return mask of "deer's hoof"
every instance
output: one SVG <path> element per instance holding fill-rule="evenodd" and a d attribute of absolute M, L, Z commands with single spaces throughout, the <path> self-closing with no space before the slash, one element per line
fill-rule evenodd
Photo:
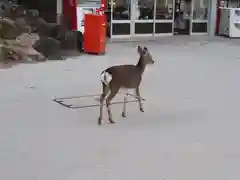
<path fill-rule="evenodd" d="M 98 125 L 101 125 L 102 123 L 102 118 L 99 117 L 98 120 Z"/>
<path fill-rule="evenodd" d="M 126 118 L 126 115 L 123 111 L 122 113 L 122 117 L 125 118 Z"/>
<path fill-rule="evenodd" d="M 144 112 L 144 109 L 142 108 L 139 109 L 141 110 L 139 111 Z"/>
<path fill-rule="evenodd" d="M 116 124 L 114 123 L 116 122 L 111 119 L 109 119 L 109 124 Z"/>

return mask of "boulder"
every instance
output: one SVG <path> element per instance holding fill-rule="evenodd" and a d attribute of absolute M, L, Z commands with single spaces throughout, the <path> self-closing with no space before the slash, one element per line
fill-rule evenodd
<path fill-rule="evenodd" d="M 52 58 L 56 57 L 57 59 L 59 58 L 60 46 L 60 42 L 57 40 L 51 37 L 41 36 L 39 40 L 33 45 L 33 48 L 42 54 L 47 58 Z"/>
<path fill-rule="evenodd" d="M 4 3 L 2 6 L 2 8 L 4 12 L 3 11 L 3 16 L 11 19 L 14 20 L 17 18 L 22 17 L 26 15 L 26 10 L 21 6 L 14 3 Z"/>
<path fill-rule="evenodd" d="M 37 44 L 35 43 L 39 40 L 39 36 L 35 34 L 26 34 L 26 33 L 19 36 L 14 40 L 5 40 L 3 44 L 4 45 L 2 45 L 6 52 L 5 55 L 10 53 L 11 54 L 16 54 L 18 55 L 20 60 L 27 61 L 31 58 L 34 60 L 38 60 L 37 61 L 45 59 L 45 57 L 39 52 L 35 49 L 33 48 L 33 44 Z"/>
<path fill-rule="evenodd" d="M 0 19 L 0 38 L 5 39 L 14 39 L 22 33 L 21 31 L 15 23 L 16 22 L 8 18 L 2 18 L 4 19 Z"/>

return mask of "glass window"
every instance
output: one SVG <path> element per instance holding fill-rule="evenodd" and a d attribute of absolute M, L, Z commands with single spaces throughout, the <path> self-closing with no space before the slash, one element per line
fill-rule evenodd
<path fill-rule="evenodd" d="M 156 11 L 155 18 L 158 19 L 164 19 L 168 20 L 171 19 L 169 20 L 173 19 L 173 0 L 156 0 Z"/>
<path fill-rule="evenodd" d="M 239 2 L 240 4 L 239 0 L 230 0 L 225 3 L 226 4 L 228 8 L 239 8 Z"/>
<path fill-rule="evenodd" d="M 219 0 L 219 5 L 218 3 L 219 7 L 228 7 L 228 0 Z"/>
<path fill-rule="evenodd" d="M 137 2 L 135 13 L 136 11 L 136 19 L 139 20 L 150 20 L 148 19 L 152 20 L 153 19 L 154 9 L 154 0 L 138 0 L 138 4 Z"/>
<path fill-rule="evenodd" d="M 113 12 L 112 11 L 113 15 L 113 20 L 130 20 L 131 12 L 131 0 L 112 0 Z M 109 7 L 111 7 L 111 2 L 109 2 Z"/>
<path fill-rule="evenodd" d="M 194 1 L 193 10 L 193 20 L 207 20 L 208 16 L 208 12 L 209 0 L 196 0 Z"/>
<path fill-rule="evenodd" d="M 101 3 L 101 0 L 78 0 L 78 5 L 82 7 L 100 7 Z"/>

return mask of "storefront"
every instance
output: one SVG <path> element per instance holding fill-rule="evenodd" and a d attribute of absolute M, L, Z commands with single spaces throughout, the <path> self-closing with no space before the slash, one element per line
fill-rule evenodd
<path fill-rule="evenodd" d="M 180 34 L 187 34 L 189 35 L 202 33 L 201 34 L 207 33 L 208 29 L 208 16 L 209 0 L 111 0 L 108 5 L 109 33 L 111 38 L 120 37 L 147 36 L 158 36 Z"/>
<path fill-rule="evenodd" d="M 58 14 L 64 14 L 65 17 L 69 17 L 69 21 L 72 21 L 72 28 L 84 32 L 84 12 L 89 12 L 94 10 L 105 9 L 105 14 L 108 20 L 108 31 L 107 33 L 110 38 L 121 38 L 143 36 L 161 36 L 185 34 L 188 35 L 213 33 L 215 31 L 217 4 L 217 0 L 55 0 L 54 2 L 56 3 L 54 12 Z M 49 7 L 48 5 L 43 7 Z M 26 1 L 28 0 L 21 0 Z"/>
<path fill-rule="evenodd" d="M 160 36 L 184 34 L 190 35 L 199 34 L 206 34 L 208 31 L 210 10 L 211 3 L 215 0 L 142 0 L 55 0 L 55 8 L 53 12 L 57 12 L 57 14 L 63 14 L 69 17 L 69 21 L 74 21 L 71 23 L 74 30 L 75 29 L 84 32 L 84 13 L 85 13 L 104 8 L 108 21 L 108 36 L 111 38 L 145 36 Z M 43 6 L 48 8 L 49 6 Z M 43 1 L 47 3 L 48 1 Z M 26 1 L 28 0 L 21 0 Z"/>

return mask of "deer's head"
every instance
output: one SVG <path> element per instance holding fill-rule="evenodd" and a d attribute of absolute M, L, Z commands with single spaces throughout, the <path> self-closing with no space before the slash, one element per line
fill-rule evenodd
<path fill-rule="evenodd" d="M 140 60 L 142 64 L 143 65 L 145 66 L 149 64 L 154 64 L 154 61 L 150 53 L 151 52 L 149 52 L 147 47 L 141 48 L 143 47 L 139 46 L 138 45 L 137 50 L 140 56 Z"/>

